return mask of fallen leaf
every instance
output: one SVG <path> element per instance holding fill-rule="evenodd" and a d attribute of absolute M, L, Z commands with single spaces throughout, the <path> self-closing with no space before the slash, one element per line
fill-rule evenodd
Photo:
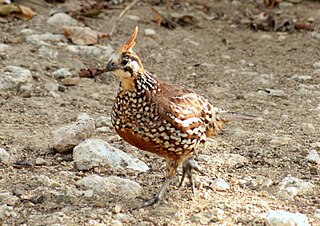
<path fill-rule="evenodd" d="M 99 39 L 109 37 L 109 34 L 95 31 L 88 27 L 71 26 L 67 26 L 63 28 L 65 37 L 69 38 L 70 39 L 72 43 L 79 45 L 90 45 L 97 44 L 98 40 Z"/>
<path fill-rule="evenodd" d="M 83 78 L 94 78 L 99 75 L 105 73 L 106 71 L 105 69 L 93 68 L 89 68 L 87 69 L 81 69 L 79 73 L 79 76 Z"/>
<path fill-rule="evenodd" d="M 8 5 L 0 5 L 0 16 L 7 16 L 12 15 L 17 18 L 25 20 L 33 19 L 32 18 L 37 14 L 28 7 L 14 4 L 10 4 Z"/>

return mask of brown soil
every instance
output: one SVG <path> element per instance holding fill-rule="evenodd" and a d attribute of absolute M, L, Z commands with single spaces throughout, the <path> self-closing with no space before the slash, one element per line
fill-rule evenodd
<path fill-rule="evenodd" d="M 208 164 L 205 159 L 200 159 L 199 164 L 207 170 L 208 176 L 198 176 L 196 192 L 194 196 L 186 186 L 179 191 L 174 184 L 159 207 L 131 211 L 141 200 L 124 201 L 118 197 L 103 197 L 99 200 L 79 198 L 74 202 L 51 205 L 44 203 L 35 204 L 23 199 L 13 208 L 17 215 L 5 218 L 2 222 L 11 225 L 32 224 L 28 216 L 51 214 L 62 210 L 69 218 L 60 225 L 85 225 L 92 219 L 109 225 L 116 205 L 120 205 L 123 213 L 133 217 L 123 224 L 136 224 L 142 221 L 147 225 L 215 224 L 213 209 L 222 208 L 226 217 L 220 223 L 225 222 L 230 225 L 264 224 L 257 216 L 271 209 L 279 209 L 306 214 L 313 225 L 320 224 L 320 220 L 313 216 L 315 210 L 320 208 L 320 176 L 319 166 L 305 159 L 313 144 L 320 141 L 320 112 L 316 109 L 320 102 L 320 73 L 312 66 L 316 62 L 320 62 L 319 41 L 311 36 L 309 31 L 297 31 L 288 33 L 253 31 L 239 21 L 248 14 L 256 15 L 264 8 L 253 1 L 212 1 L 210 10 L 221 17 L 215 20 L 200 19 L 198 27 L 188 26 L 170 30 L 151 22 L 152 12 L 145 4 L 139 4 L 127 13 L 141 17 L 139 23 L 126 18 L 121 21 L 112 39 L 102 39 L 99 44 L 116 48 L 126 40 L 137 24 L 140 30 L 135 50 L 144 62 L 145 68 L 154 73 L 162 80 L 189 87 L 204 95 L 218 107 L 260 116 L 264 120 L 252 122 L 237 122 L 226 126 L 224 130 L 214 138 L 219 145 L 214 149 L 204 149 L 202 154 L 214 156 L 218 153 L 235 153 L 246 157 L 249 163 L 241 167 L 216 167 Z M 25 196 L 32 191 L 27 182 L 33 175 L 45 175 L 59 182 L 74 187 L 77 180 L 94 173 L 104 176 L 115 175 L 134 180 L 143 187 L 143 198 L 149 198 L 157 192 L 163 182 L 165 161 L 157 156 L 137 150 L 118 140 L 113 131 L 109 134 L 98 134 L 94 137 L 122 145 L 122 149 L 138 157 L 149 165 L 150 171 L 143 174 L 129 171 L 114 172 L 101 168 L 88 172 L 78 172 L 74 169 L 71 154 L 60 154 L 51 151 L 51 131 L 73 120 L 81 113 L 86 113 L 93 117 L 110 116 L 112 104 L 117 91 L 117 79 L 105 74 L 102 79 L 81 79 L 80 84 L 67 88 L 65 92 L 57 92 L 59 96 L 51 95 L 44 86 L 53 80 L 51 75 L 56 69 L 68 67 L 78 71 L 82 68 L 104 67 L 108 59 L 89 59 L 73 56 L 62 47 L 53 46 L 59 53 L 59 60 L 43 60 L 37 52 L 38 47 L 26 43 L 20 31 L 25 28 L 33 29 L 39 33 L 55 32 L 46 22 L 50 8 L 34 4 L 34 9 L 39 15 L 29 21 L 14 20 L 0 23 L 0 42 L 11 45 L 9 55 L 1 59 L 0 66 L 15 65 L 30 69 L 34 77 L 31 97 L 16 90 L 0 91 L 0 147 L 4 147 L 11 155 L 10 164 L 1 164 L 0 191 L 10 191 L 19 188 Z M 316 185 L 312 193 L 296 196 L 292 201 L 276 197 L 279 182 L 288 175 L 303 179 Z M 315 18 L 314 29 L 319 29 L 320 2 L 316 1 L 304 1 L 299 4 L 284 8 L 281 15 L 303 21 L 311 17 Z M 86 18 L 85 22 L 96 30 L 107 32 L 112 28 L 112 21 L 122 10 L 107 10 L 98 18 Z M 239 180 L 248 176 L 258 179 L 274 181 L 271 186 L 262 188 L 257 187 L 251 188 L 240 186 Z M 204 181 L 217 177 L 225 179 L 231 186 L 230 190 L 222 192 L 214 191 Z M 47 165 L 28 168 L 14 168 L 11 163 L 22 160 L 33 163 L 37 157 L 45 158 Z M 281 97 L 269 96 L 265 88 L 281 90 L 287 95 Z M 274 144 L 270 141 L 275 137 L 291 137 L 287 144 Z M 143 36 L 144 28 L 152 28 L 158 33 L 152 38 Z M 194 12 L 199 5 L 190 4 L 189 11 L 184 7 L 175 10 L 179 13 Z M 312 123 L 316 130 L 303 130 L 303 123 Z M 294 79 L 295 74 L 313 76 L 308 80 Z M 158 6 L 164 12 L 168 11 L 164 6 Z"/>

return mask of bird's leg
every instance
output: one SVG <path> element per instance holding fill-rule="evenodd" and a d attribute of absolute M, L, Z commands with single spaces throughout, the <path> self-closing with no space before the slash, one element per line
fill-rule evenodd
<path fill-rule="evenodd" d="M 182 177 L 179 185 L 179 189 L 181 187 L 186 176 L 189 178 L 191 189 L 193 194 L 195 192 L 194 185 L 193 177 L 192 172 L 193 169 L 202 175 L 206 175 L 199 167 L 198 163 L 194 160 L 194 157 L 191 157 L 189 158 L 183 162 L 182 171 Z"/>
<path fill-rule="evenodd" d="M 166 178 L 159 192 L 152 198 L 144 202 L 141 206 L 140 206 L 136 208 L 141 208 L 155 205 L 156 204 L 160 203 L 166 191 L 173 179 L 176 174 L 178 166 L 179 166 L 179 162 L 175 161 L 171 161 L 167 160 L 166 169 Z"/>

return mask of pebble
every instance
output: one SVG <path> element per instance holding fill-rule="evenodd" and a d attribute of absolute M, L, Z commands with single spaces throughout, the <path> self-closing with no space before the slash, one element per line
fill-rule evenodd
<path fill-rule="evenodd" d="M 108 127 L 112 128 L 113 127 L 111 121 L 111 117 L 101 116 L 97 118 L 95 122 L 96 128 L 104 127 Z"/>
<path fill-rule="evenodd" d="M 125 199 L 133 199 L 140 195 L 142 190 L 141 186 L 136 182 L 128 179 L 124 179 L 116 176 L 112 176 L 106 177 L 105 178 L 95 174 L 88 176 L 81 179 L 81 180 L 77 181 L 77 185 L 85 188 L 86 189 L 91 189 L 96 193 L 100 195 L 109 194 L 116 195 Z"/>
<path fill-rule="evenodd" d="M 13 195 L 8 192 L 1 192 L 0 195 L 0 202 L 1 204 L 5 204 L 10 206 L 14 206 L 19 202 L 19 198 Z"/>
<path fill-rule="evenodd" d="M 107 165 L 115 169 L 122 169 L 125 165 L 125 168 L 132 169 L 141 172 L 145 172 L 150 168 L 146 164 L 137 158 L 122 151 L 110 145 L 102 140 L 96 139 L 88 139 L 83 142 L 75 147 L 73 153 L 73 157 L 75 165 L 78 170 L 87 170 L 95 167 L 101 165 Z"/>
<path fill-rule="evenodd" d="M 313 66 L 315 69 L 320 69 L 320 61 L 316 62 L 313 64 Z"/>
<path fill-rule="evenodd" d="M 3 148 L 0 148 L 0 162 L 8 162 L 10 158 L 10 154 Z"/>
<path fill-rule="evenodd" d="M 47 23 L 61 29 L 65 26 L 82 26 L 84 25 L 80 23 L 67 14 L 63 13 L 56 13 L 47 19 Z"/>
<path fill-rule="evenodd" d="M 38 55 L 42 58 L 46 60 L 53 60 L 57 59 L 59 54 L 57 50 L 50 48 L 46 46 L 41 46 L 38 50 Z"/>
<path fill-rule="evenodd" d="M 59 86 L 55 80 L 53 81 L 49 81 L 44 84 L 44 88 L 48 91 L 52 91 L 53 92 L 58 91 Z"/>
<path fill-rule="evenodd" d="M 268 225 L 277 226 L 309 226 L 308 219 L 304 214 L 298 213 L 293 213 L 281 210 L 272 210 L 267 213 L 261 215 L 262 218 L 266 220 Z"/>
<path fill-rule="evenodd" d="M 320 209 L 316 209 L 314 213 L 314 217 L 318 219 L 320 219 Z"/>
<path fill-rule="evenodd" d="M 26 38 L 26 42 L 32 44 L 40 46 L 48 46 L 52 45 L 49 43 L 59 43 L 59 42 L 63 43 L 67 43 L 68 41 L 65 37 L 64 35 L 56 34 L 47 33 L 43 34 L 38 34 L 28 35 Z"/>
<path fill-rule="evenodd" d="M 272 136 L 271 141 L 270 139 L 270 144 L 277 145 L 284 145 L 288 144 L 292 142 L 292 138 L 288 137 L 290 136 L 285 135 L 283 136 Z"/>
<path fill-rule="evenodd" d="M 117 213 L 119 214 L 116 214 L 112 217 L 116 220 L 118 220 L 124 223 L 128 223 L 129 221 L 133 219 L 129 214 L 121 213 Z"/>
<path fill-rule="evenodd" d="M 285 92 L 282 90 L 272 89 L 266 88 L 265 90 L 264 88 L 264 92 L 268 94 L 266 95 L 277 97 L 282 97 L 286 96 Z"/>
<path fill-rule="evenodd" d="M 78 115 L 76 119 L 77 121 L 82 120 L 87 120 L 91 119 L 90 115 L 89 115 L 86 113 L 82 113 L 78 114 Z"/>
<path fill-rule="evenodd" d="M 224 191 L 230 189 L 230 185 L 223 179 L 222 178 L 218 178 L 216 179 L 211 183 L 210 187 L 215 190 L 222 191 Z"/>
<path fill-rule="evenodd" d="M 46 165 L 46 161 L 42 158 L 38 158 L 40 157 L 36 158 L 35 163 L 36 166 L 41 166 Z"/>
<path fill-rule="evenodd" d="M 62 79 L 72 76 L 72 73 L 69 68 L 61 68 L 57 70 L 52 73 L 52 77 L 56 79 Z"/>
<path fill-rule="evenodd" d="M 316 39 L 320 40 L 320 32 L 319 32 L 313 31 L 315 32 L 311 32 L 311 37 L 315 38 Z"/>
<path fill-rule="evenodd" d="M 34 175 L 36 176 L 32 176 L 29 180 L 29 184 L 34 187 L 40 187 L 40 186 L 52 188 L 61 187 L 61 184 L 58 182 L 52 179 L 47 176 L 43 175 Z"/>
<path fill-rule="evenodd" d="M 81 80 L 79 77 L 70 77 L 62 79 L 62 81 L 63 85 L 68 86 L 73 86 L 79 84 Z"/>
<path fill-rule="evenodd" d="M 306 158 L 307 158 L 308 161 L 318 163 L 316 164 L 320 164 L 320 159 L 319 155 L 316 150 L 311 150 L 308 154 Z"/>
<path fill-rule="evenodd" d="M 201 43 L 192 40 L 188 38 L 183 39 L 183 42 L 186 42 L 195 46 L 199 46 L 200 44 Z"/>
<path fill-rule="evenodd" d="M 302 132 L 305 134 L 313 134 L 317 131 L 316 130 L 313 124 L 311 123 L 302 123 L 301 126 Z"/>
<path fill-rule="evenodd" d="M 279 188 L 278 195 L 280 197 L 284 199 L 292 199 L 297 195 L 301 195 L 310 193 L 314 188 L 315 187 L 312 183 L 303 181 L 302 179 L 296 178 L 291 176 L 287 176 L 280 182 L 278 188 Z"/>
<path fill-rule="evenodd" d="M 15 218 L 16 214 L 14 211 L 14 208 L 11 206 L 6 205 L 8 204 L 1 204 L 0 207 L 0 219 L 2 220 L 6 218 L 6 217 L 10 217 L 11 219 L 11 217 Z"/>
<path fill-rule="evenodd" d="M 5 54 L 9 49 L 9 45 L 1 43 L 0 44 L 0 57 L 1 55 L 5 55 Z"/>
<path fill-rule="evenodd" d="M 91 118 L 87 120 L 80 120 L 76 122 L 70 124 L 57 129 L 53 131 L 52 136 L 52 147 L 59 152 L 66 152 L 72 150 L 75 146 L 79 144 L 86 139 L 90 138 L 94 133 L 95 131 L 95 125 L 94 120 Z"/>
<path fill-rule="evenodd" d="M 293 79 L 297 81 L 303 81 L 312 80 L 312 76 L 306 75 L 296 75 L 292 76 Z"/>
<path fill-rule="evenodd" d="M 156 35 L 156 31 L 152 29 L 145 29 L 144 32 L 145 36 L 150 37 L 154 37 Z"/>
<path fill-rule="evenodd" d="M 21 67 L 13 66 L 7 66 L 4 68 L 4 72 L 1 72 L 0 70 L 0 90 L 14 88 L 23 84 L 27 83 L 31 83 L 32 79 L 32 76 L 30 70 Z"/>
<path fill-rule="evenodd" d="M 265 40 L 269 40 L 273 39 L 273 36 L 271 35 L 266 34 L 262 34 L 260 37 L 260 39 Z"/>
<path fill-rule="evenodd" d="M 110 45 L 104 46 L 99 45 L 91 46 L 84 46 L 68 45 L 66 49 L 73 54 L 83 57 L 91 59 L 95 59 L 97 58 L 101 60 L 104 60 L 111 56 L 111 55 L 114 51 L 112 47 Z"/>
<path fill-rule="evenodd" d="M 126 15 L 125 17 L 133 21 L 139 21 L 140 19 L 141 18 L 135 15 Z"/>

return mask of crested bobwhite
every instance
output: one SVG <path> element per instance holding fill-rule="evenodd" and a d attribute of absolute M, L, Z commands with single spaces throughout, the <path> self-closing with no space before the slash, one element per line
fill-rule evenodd
<path fill-rule="evenodd" d="M 176 174 L 178 166 L 182 165 L 183 169 L 183 175 L 181 183 L 186 174 L 189 177 L 193 191 L 193 184 L 191 170 L 194 169 L 199 171 L 193 157 L 199 144 L 205 142 L 207 137 L 210 137 L 216 134 L 226 122 L 236 119 L 252 120 L 256 117 L 233 112 L 225 111 L 213 106 L 207 99 L 191 90 L 179 86 L 166 83 L 161 81 L 145 70 L 141 61 L 137 55 L 132 49 L 135 43 L 138 32 L 137 26 L 135 31 L 126 44 L 125 44 L 112 54 L 107 65 L 107 71 L 111 71 L 119 79 L 120 83 L 119 90 L 113 107 L 112 116 L 112 123 L 117 133 L 126 141 L 130 144 L 142 150 L 154 153 L 166 159 L 166 179 L 158 194 L 154 197 L 143 204 L 142 207 L 152 205 L 160 201 L 164 194 L 168 186 Z"/>

